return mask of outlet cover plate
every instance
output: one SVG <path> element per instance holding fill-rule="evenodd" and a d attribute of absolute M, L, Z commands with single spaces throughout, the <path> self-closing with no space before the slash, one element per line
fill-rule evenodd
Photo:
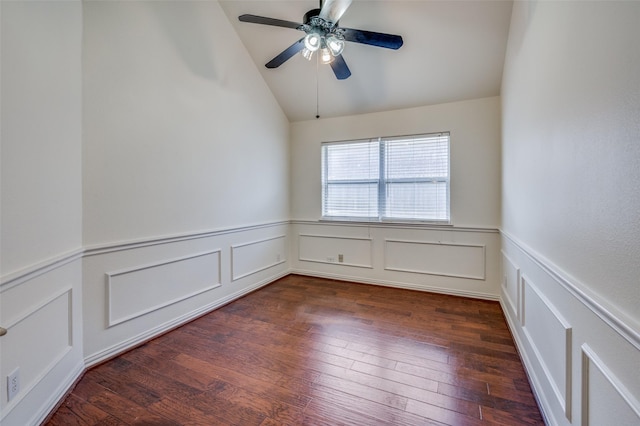
<path fill-rule="evenodd" d="M 18 367 L 7 376 L 7 400 L 10 401 L 19 393 L 20 389 L 20 374 L 19 367 Z"/>

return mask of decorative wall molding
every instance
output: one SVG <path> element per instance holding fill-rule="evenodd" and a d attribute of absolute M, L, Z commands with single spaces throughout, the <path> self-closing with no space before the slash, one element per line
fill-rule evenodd
<path fill-rule="evenodd" d="M 18 285 L 61 267 L 71 262 L 87 257 L 108 253 L 170 243 L 211 237 L 279 226 L 291 224 L 291 221 L 278 221 L 261 224 L 248 225 L 243 227 L 223 228 L 214 230 L 176 234 L 167 236 L 148 238 L 82 247 L 66 253 L 61 254 L 16 271 L 0 276 L 0 293 Z"/>
<path fill-rule="evenodd" d="M 65 287 L 55 292 L 47 298 L 32 306 L 26 309 L 23 314 L 12 320 L 4 323 L 4 328 L 10 330 L 17 325 L 30 317 L 64 295 L 68 296 L 69 309 L 72 310 L 72 297 L 71 299 L 72 291 L 72 286 L 65 286 Z M 68 343 L 70 347 L 73 343 L 71 333 L 69 336 L 70 339 Z M 68 325 L 71 329 L 71 324 Z"/>
<path fill-rule="evenodd" d="M 520 271 L 518 269 L 518 281 L 517 286 L 518 302 L 518 318 L 520 322 L 521 327 L 525 327 L 526 323 L 526 318 L 525 293 L 525 287 L 530 281 L 526 274 L 520 274 Z"/>
<path fill-rule="evenodd" d="M 557 401 L 562 408 L 568 420 L 571 421 L 572 369 L 572 340 L 573 328 L 558 310 L 536 286 L 524 277 L 522 283 L 521 302 L 522 308 L 522 330 L 540 365 L 548 382 L 550 383 Z M 534 297 L 540 301 L 542 308 L 534 305 Z M 529 321 L 526 316 L 531 311 L 535 319 Z M 552 364 L 559 361 L 562 363 L 554 370 Z M 553 348 L 564 353 L 549 353 Z M 528 300 L 531 305 L 526 308 Z M 543 308 L 548 312 L 541 312 Z M 557 336 L 556 342 L 552 339 Z M 531 292 L 532 296 L 526 296 Z"/>
<path fill-rule="evenodd" d="M 260 281 L 254 284 L 192 311 L 157 326 L 144 332 L 129 338 L 85 358 L 85 368 L 88 369 L 95 365 L 100 363 L 145 342 L 182 325 L 192 320 L 208 313 L 285 276 L 289 275 L 289 271 L 285 271 Z"/>
<path fill-rule="evenodd" d="M 107 327 L 111 327 L 179 302 L 214 289 L 221 286 L 221 250 L 217 249 L 187 256 L 179 257 L 118 271 L 106 273 L 107 301 Z M 116 286 L 118 282 L 118 278 L 133 274 L 141 275 L 154 269 L 165 267 L 169 265 L 175 265 L 216 254 L 216 258 L 213 273 L 213 280 L 209 281 L 207 276 L 201 283 L 183 281 L 182 287 L 175 289 L 181 291 L 163 300 L 159 299 L 145 305 L 146 300 L 142 301 L 139 309 L 128 314 L 119 316 L 114 313 L 114 309 L 118 302 Z M 148 283 L 150 290 L 162 280 L 161 276 L 154 280 L 145 279 L 141 277 L 139 281 Z M 183 267 L 189 269 L 191 273 L 195 272 L 199 267 L 204 269 L 204 265 L 196 265 L 191 262 Z M 162 296 L 158 291 L 146 291 L 147 298 L 151 295 Z M 184 286 L 195 286 L 188 291 L 184 292 Z M 131 287 L 124 289 L 128 292 L 132 291 Z M 136 283 L 128 283 L 135 285 L 141 285 Z"/>
<path fill-rule="evenodd" d="M 70 252 L 64 253 L 14 272 L 4 275 L 0 279 L 0 294 L 9 289 L 16 286 L 59 268 L 74 261 L 82 258 L 84 254 L 84 250 L 80 248 Z"/>
<path fill-rule="evenodd" d="M 5 328 L 11 333 L 21 333 L 14 329 L 22 324 L 27 324 L 31 318 L 49 308 L 53 309 L 54 303 L 60 301 L 64 302 L 62 315 L 66 320 L 66 338 L 64 342 L 58 342 L 58 352 L 49 356 L 46 365 L 35 365 L 31 367 L 41 367 L 35 376 L 31 380 L 27 380 L 23 377 L 22 388 L 15 398 L 4 407 L 0 416 L 0 421 L 14 409 L 71 351 L 73 347 L 73 335 L 72 331 L 73 327 L 71 313 L 73 309 L 72 300 L 72 286 L 65 286 L 37 304 L 26 309 L 24 313 L 6 324 Z M 49 353 L 57 348 L 47 347 L 41 348 L 43 353 Z M 38 343 L 45 344 L 44 339 L 38 339 Z M 51 333 L 47 333 L 48 338 L 54 337 Z"/>
<path fill-rule="evenodd" d="M 20 311 L 3 319 L 3 326 L 11 331 L 8 338 L 19 337 L 15 331 L 25 323 L 33 324 L 35 317 L 40 325 L 29 325 L 30 333 L 40 342 L 55 341 L 54 345 L 36 350 L 43 355 L 19 361 L 22 372 L 22 389 L 16 397 L 2 406 L 0 419 L 11 422 L 14 417 L 21 416 L 21 425 L 29 418 L 34 419 L 30 424 L 40 424 L 59 402 L 74 383 L 90 366 L 130 349 L 141 343 L 204 314 L 290 273 L 279 268 L 277 273 L 265 279 L 261 276 L 248 282 L 238 291 L 228 296 L 227 290 L 215 300 L 176 318 L 164 315 L 161 325 L 128 334 L 120 341 L 103 350 L 104 346 L 100 346 L 99 353 L 83 354 L 82 337 L 77 325 L 70 322 L 83 317 L 78 311 L 83 307 L 71 306 L 72 300 L 77 300 L 79 296 L 72 288 L 83 287 L 80 274 L 72 278 L 74 286 L 68 286 L 43 300 L 36 294 L 20 302 Z M 194 240 L 196 248 L 204 245 L 196 240 L 221 237 L 220 241 L 239 240 L 246 231 L 251 235 L 262 235 L 275 232 L 288 233 L 289 220 L 200 232 L 149 238 L 83 247 L 48 259 L 0 277 L 0 295 L 9 294 L 4 292 L 22 291 L 22 285 L 26 285 L 35 280 L 41 285 L 65 266 L 77 261 L 82 263 L 84 258 L 155 246 L 166 245 Z M 106 285 L 97 277 L 99 285 L 113 287 L 113 279 L 126 278 L 147 270 L 160 269 L 164 266 L 198 259 L 209 254 L 216 257 L 215 271 L 208 287 L 196 285 L 197 289 L 146 309 L 139 310 L 127 319 L 118 314 L 109 318 L 104 313 L 104 322 L 113 325 L 220 286 L 222 270 L 227 270 L 220 267 L 221 250 L 211 250 L 203 253 L 165 260 L 128 269 L 109 272 Z M 57 325 L 55 336 L 43 324 L 50 323 L 52 318 Z M 36 312 L 45 312 L 41 320 Z M 161 253 L 173 252 L 160 248 Z M 17 348 L 13 356 L 20 356 Z M 284 257 L 278 264 L 287 262 Z M 107 311 L 113 306 L 105 305 Z M 288 251 L 284 250 L 282 255 L 287 255 Z M 83 264 L 78 265 L 82 272 Z"/>
<path fill-rule="evenodd" d="M 586 343 L 581 346 L 582 362 L 581 410 L 582 426 L 598 426 L 599 422 L 592 422 L 590 415 L 591 409 L 590 401 L 592 388 L 597 388 L 594 390 L 603 390 L 593 385 L 591 375 L 596 370 L 601 374 L 618 396 L 622 403 L 628 407 L 631 416 L 635 415 L 635 419 L 630 424 L 640 424 L 640 403 L 636 397 L 621 382 L 611 371 L 590 346 Z M 608 405 L 604 416 L 611 414 L 611 409 L 615 411 L 615 407 Z"/>
<path fill-rule="evenodd" d="M 235 281 L 246 277 L 286 262 L 286 255 L 287 251 L 286 242 L 286 235 L 280 235 L 249 242 L 233 245 L 231 247 L 231 280 Z M 249 247 L 263 245 L 273 242 L 277 240 L 282 240 L 281 244 L 274 243 L 272 249 L 276 252 L 272 256 L 268 256 L 264 259 L 260 259 L 261 263 L 256 263 L 240 273 L 236 270 L 240 269 L 239 265 L 240 251 Z"/>
<path fill-rule="evenodd" d="M 501 250 L 503 261 L 503 266 L 502 290 L 508 305 L 508 306 L 516 316 L 522 324 L 520 297 L 520 269 L 510 257 L 506 254 L 504 250 Z M 507 272 L 507 266 L 513 273 L 514 277 L 512 277 L 514 281 L 513 285 L 517 287 L 514 301 L 511 292 L 509 275 Z"/>
<path fill-rule="evenodd" d="M 395 239 L 384 239 L 384 269 L 391 271 L 412 273 L 478 280 L 486 280 L 486 245 L 451 243 L 447 243 L 427 241 L 418 241 Z M 414 253 L 417 246 L 426 249 L 423 258 L 415 267 L 389 266 L 390 259 L 389 246 L 392 244 L 405 245 L 410 245 L 414 248 L 410 251 Z M 435 265 L 427 265 L 426 263 L 432 259 L 442 267 L 442 257 L 449 257 L 451 253 L 443 253 L 438 257 L 436 252 L 447 247 L 450 251 L 458 249 L 459 251 L 456 264 L 458 268 L 461 263 L 480 263 L 474 266 L 478 269 L 470 273 L 458 273 L 454 270 L 450 271 L 440 270 L 419 269 L 421 265 L 434 267 L 435 268 L 439 266 Z M 467 257 L 466 262 L 459 259 L 464 253 Z M 401 256 L 405 262 L 409 260 L 406 256 Z M 480 260 L 472 259 L 473 256 L 479 257 Z M 477 252 L 472 255 L 472 251 Z"/>
<path fill-rule="evenodd" d="M 146 238 L 85 247 L 85 251 L 84 256 L 92 256 L 107 253 L 157 245 L 167 244 L 176 242 L 192 240 L 212 237 L 274 227 L 288 225 L 290 221 L 277 221 L 268 223 L 249 225 L 241 227 L 224 228 L 199 232 L 183 233 L 160 237 Z"/>
<path fill-rule="evenodd" d="M 372 269 L 373 267 L 373 238 L 341 236 L 316 234 L 298 234 L 298 260 L 306 262 L 322 263 L 334 265 L 347 266 Z M 344 252 L 347 247 L 351 242 L 363 242 L 366 246 L 366 262 L 361 263 L 349 262 L 339 262 L 336 258 L 334 262 L 327 260 L 327 256 L 305 256 L 303 253 L 303 239 L 322 239 L 330 241 L 336 244 L 340 244 L 340 242 L 344 242 L 341 248 L 332 248 L 335 253 L 331 256 L 335 256 L 341 250 Z M 353 256 L 346 256 L 348 258 Z"/>
<path fill-rule="evenodd" d="M 564 288 L 627 341 L 633 345 L 636 349 L 640 350 L 640 331 L 633 328 L 621 319 L 624 315 L 612 312 L 609 308 L 605 307 L 603 302 L 599 301 L 597 297 L 588 293 L 585 286 L 577 280 L 571 277 L 550 261 L 532 249 L 515 237 L 506 232 L 501 229 L 501 234 L 530 259 L 535 264 L 552 277 Z"/>

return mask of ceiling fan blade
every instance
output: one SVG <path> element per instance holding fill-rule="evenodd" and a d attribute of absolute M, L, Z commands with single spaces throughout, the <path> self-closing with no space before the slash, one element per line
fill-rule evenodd
<path fill-rule="evenodd" d="M 342 16 L 346 11 L 351 4 L 352 0 L 324 0 L 320 12 L 319 17 L 327 21 L 329 21 L 335 24 Z"/>
<path fill-rule="evenodd" d="M 304 41 L 303 43 L 304 38 L 302 38 L 286 49 L 270 61 L 265 65 L 268 68 L 277 68 L 304 48 Z"/>
<path fill-rule="evenodd" d="M 330 64 L 333 71 L 335 75 L 338 80 L 343 80 L 348 78 L 352 74 L 344 59 L 342 55 L 338 55 Z"/>
<path fill-rule="evenodd" d="M 277 19 L 248 14 L 242 14 L 238 19 L 243 22 L 247 22 L 251 23 L 267 25 L 287 28 L 298 29 L 302 24 L 290 21 L 283 20 Z"/>
<path fill-rule="evenodd" d="M 347 41 L 353 42 L 391 49 L 399 49 L 403 44 L 402 36 L 355 29 L 342 28 L 344 37 Z"/>

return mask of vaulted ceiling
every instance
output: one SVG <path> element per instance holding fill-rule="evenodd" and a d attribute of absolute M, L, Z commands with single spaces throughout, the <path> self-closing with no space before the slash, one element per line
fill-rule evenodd
<path fill-rule="evenodd" d="M 340 20 L 340 26 L 401 35 L 405 44 L 397 51 L 348 42 L 342 53 L 353 75 L 345 80 L 337 80 L 329 65 L 318 64 L 315 58 L 308 62 L 299 53 L 276 69 L 268 69 L 263 65 L 304 35 L 299 30 L 240 22 L 238 16 L 246 13 L 302 23 L 305 12 L 318 7 L 318 0 L 221 0 L 221 5 L 257 67 L 290 121 L 314 119 L 317 112 L 323 118 L 397 109 L 499 95 L 512 6 L 512 1 L 404 0 L 355 0 Z"/>

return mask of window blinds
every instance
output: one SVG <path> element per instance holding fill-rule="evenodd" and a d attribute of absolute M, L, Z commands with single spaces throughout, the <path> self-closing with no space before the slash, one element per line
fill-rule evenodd
<path fill-rule="evenodd" d="M 323 216 L 329 218 L 360 218 L 370 220 L 404 220 L 449 221 L 449 133 L 433 134 L 322 144 L 322 194 Z"/>

